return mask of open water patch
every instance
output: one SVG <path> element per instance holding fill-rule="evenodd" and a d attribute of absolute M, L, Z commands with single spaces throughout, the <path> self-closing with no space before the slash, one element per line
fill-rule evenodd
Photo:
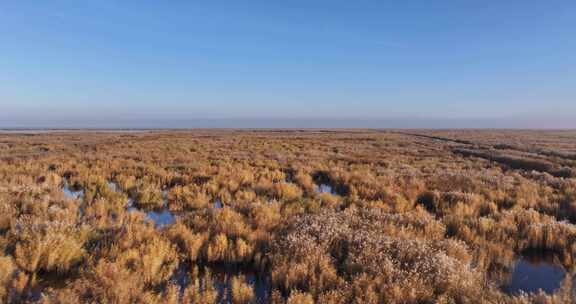
<path fill-rule="evenodd" d="M 251 286 L 254 292 L 255 298 L 254 303 L 262 304 L 269 303 L 272 289 L 271 279 L 268 275 L 260 273 L 254 269 L 243 267 L 231 266 L 213 265 L 205 266 L 199 266 L 199 277 L 201 285 L 205 284 L 205 272 L 210 271 L 211 275 L 211 279 L 214 287 L 218 293 L 218 303 L 232 304 L 232 278 L 242 276 L 247 284 Z M 175 272 L 172 281 L 179 286 L 182 291 L 188 287 L 192 281 L 190 277 L 190 265 L 186 264 L 182 264 Z"/>
<path fill-rule="evenodd" d="M 116 182 L 112 181 L 107 181 L 107 185 L 110 191 L 111 190 L 113 192 L 118 192 L 120 191 L 120 187 L 119 186 Z"/>
<path fill-rule="evenodd" d="M 335 195 L 337 195 L 336 191 L 334 189 L 331 185 L 327 184 L 319 184 L 317 185 L 316 186 L 316 191 L 319 193 L 327 193 Z"/>
<path fill-rule="evenodd" d="M 552 253 L 538 252 L 526 252 L 515 261 L 514 267 L 509 281 L 503 287 L 503 291 L 508 294 L 515 295 L 522 293 L 535 293 L 541 290 L 550 295 L 560 288 L 563 282 L 569 274 L 556 257 Z"/>
<path fill-rule="evenodd" d="M 74 200 L 83 198 L 84 194 L 84 190 L 80 189 L 76 189 L 72 187 L 71 187 L 68 182 L 64 183 L 61 189 L 62 192 L 67 199 L 72 199 Z"/>
<path fill-rule="evenodd" d="M 150 211 L 143 211 L 135 207 L 131 206 L 132 207 L 128 207 L 128 212 L 141 212 L 145 214 L 147 220 L 154 222 L 156 228 L 158 229 L 166 227 L 172 225 L 176 222 L 176 216 L 174 213 L 167 209 L 156 210 Z"/>

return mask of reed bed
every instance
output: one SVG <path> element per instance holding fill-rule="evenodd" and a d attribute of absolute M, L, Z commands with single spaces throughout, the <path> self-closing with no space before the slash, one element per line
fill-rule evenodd
<path fill-rule="evenodd" d="M 426 303 L 574 303 L 571 279 L 576 270 L 576 187 L 574 153 L 576 133 L 518 131 L 518 142 L 506 143 L 512 131 L 417 131 L 411 132 L 364 130 L 199 130 L 127 133 L 0 134 L 0 303 Z M 526 251 L 540 251 L 554 254 L 569 275 L 555 293 L 505 294 L 500 287 L 512 273 L 514 261 Z M 263 292 L 243 273 L 232 274 L 228 284 L 218 285 L 210 269 L 218 267 L 252 270 L 268 282 Z M 170 212 L 175 222 L 163 226 L 155 225 L 149 212 Z"/>

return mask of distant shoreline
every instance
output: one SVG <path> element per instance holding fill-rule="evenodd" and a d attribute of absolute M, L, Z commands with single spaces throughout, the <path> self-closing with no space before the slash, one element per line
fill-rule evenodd
<path fill-rule="evenodd" d="M 315 127 L 280 127 L 276 128 L 272 127 L 194 127 L 190 128 L 0 128 L 0 134 L 41 134 L 64 133 L 140 133 L 163 132 L 212 131 L 267 131 L 274 132 L 281 131 L 292 132 L 335 131 L 391 131 L 414 130 L 433 130 L 440 131 L 444 130 L 465 131 L 520 131 L 543 132 L 567 132 L 576 131 L 576 128 L 558 128 L 554 129 L 536 128 L 423 128 L 419 127 L 411 128 L 373 128 L 351 127 L 336 128 L 332 127 L 321 128 Z"/>

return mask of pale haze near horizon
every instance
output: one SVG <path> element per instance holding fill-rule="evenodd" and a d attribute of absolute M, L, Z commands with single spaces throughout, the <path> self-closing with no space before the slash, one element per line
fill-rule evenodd
<path fill-rule="evenodd" d="M 487 1 L 480 3 L 465 3 L 461 1 L 428 2 L 410 1 L 387 4 L 380 1 L 293 1 L 289 3 L 254 1 L 209 3 L 124 1 L 57 1 L 48 2 L 12 1 L 0 2 L 0 128 L 143 128 L 244 127 L 505 128 L 576 128 L 576 4 L 572 1 Z"/>

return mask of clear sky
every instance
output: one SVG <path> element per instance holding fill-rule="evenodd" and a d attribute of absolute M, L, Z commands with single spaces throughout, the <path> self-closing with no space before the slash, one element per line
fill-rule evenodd
<path fill-rule="evenodd" d="M 576 1 L 509 0 L 459 1 L 347 1 L 333 0 L 251 1 L 56 0 L 46 1 L 0 0 L 0 127 L 53 126 L 123 126 L 187 126 L 188 120 L 225 119 L 232 121 L 262 120 L 274 127 L 273 118 L 298 121 L 330 121 L 326 126 L 344 121 L 370 121 L 370 126 L 387 127 L 386 121 L 400 121 L 402 127 L 576 127 Z"/>

